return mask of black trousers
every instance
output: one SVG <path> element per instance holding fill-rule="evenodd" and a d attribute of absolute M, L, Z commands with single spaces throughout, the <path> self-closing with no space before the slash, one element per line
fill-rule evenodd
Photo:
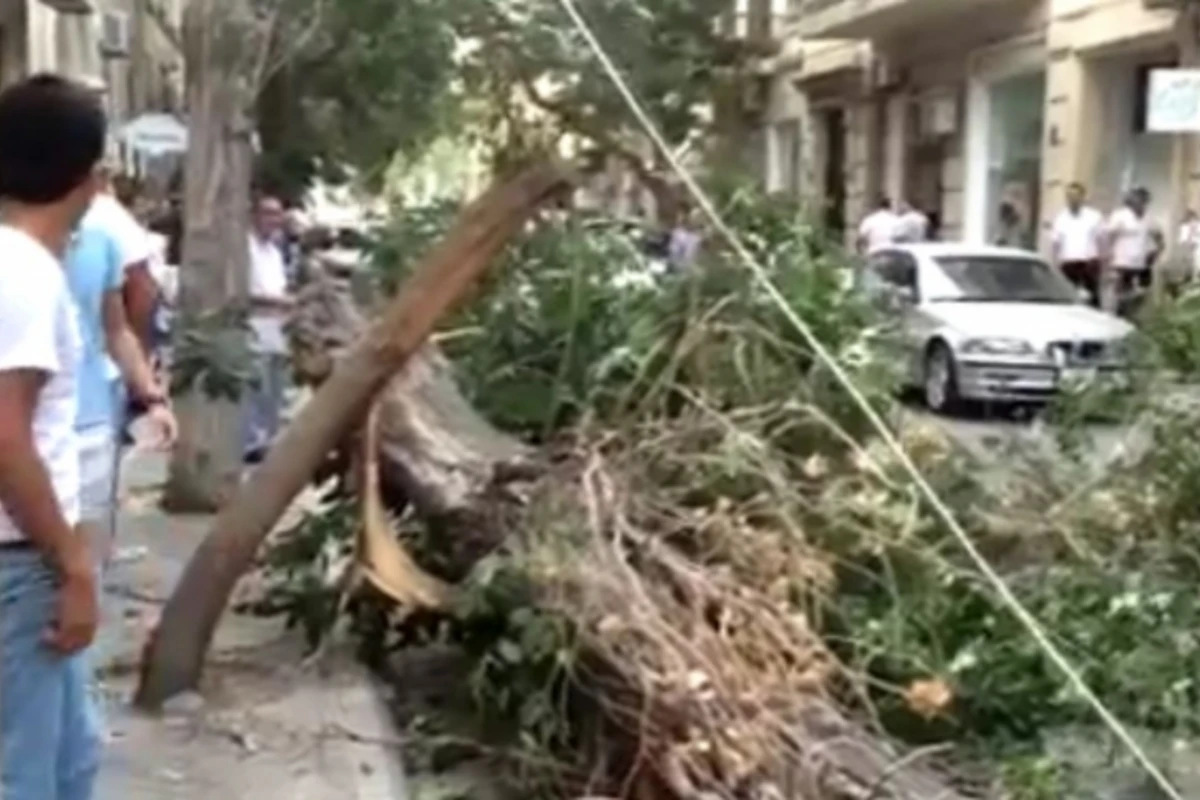
<path fill-rule="evenodd" d="M 1099 308 L 1101 299 L 1100 288 L 1101 274 L 1101 266 L 1099 260 L 1088 260 L 1084 261 L 1065 261 L 1061 263 L 1061 269 L 1064 276 L 1074 285 L 1078 288 L 1086 290 L 1090 296 L 1092 305 Z"/>

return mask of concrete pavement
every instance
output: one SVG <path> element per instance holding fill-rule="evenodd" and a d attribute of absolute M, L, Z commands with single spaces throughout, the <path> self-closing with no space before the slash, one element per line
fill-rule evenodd
<path fill-rule="evenodd" d="M 105 582 L 105 622 L 94 652 L 109 736 L 97 800 L 185 800 L 251 796 L 263 800 L 396 800 L 406 796 L 397 738 L 379 685 L 346 655 L 335 654 L 327 677 L 301 666 L 303 651 L 299 638 L 284 631 L 280 622 L 228 613 L 220 625 L 200 693 L 175 699 L 160 718 L 142 715 L 129 708 L 141 646 L 192 552 L 207 533 L 210 517 L 167 517 L 158 508 L 158 494 L 165 476 L 165 459 L 136 453 L 126 461 L 117 545 L 134 557 L 115 565 Z"/>

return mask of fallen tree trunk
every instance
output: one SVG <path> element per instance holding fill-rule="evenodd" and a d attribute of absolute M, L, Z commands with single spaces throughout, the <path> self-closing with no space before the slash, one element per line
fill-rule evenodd
<path fill-rule="evenodd" d="M 962 800 L 963 796 L 924 753 L 906 754 L 844 712 L 826 689 L 838 668 L 816 634 L 765 595 L 766 587 L 729 572 L 729 565 L 763 544 L 762 561 L 777 571 L 768 577 L 801 580 L 814 558 L 782 534 L 731 526 L 728 537 L 714 532 L 718 524 L 646 502 L 654 490 L 636 455 L 616 441 L 597 449 L 583 444 L 561 463 L 536 469 L 527 449 L 490 426 L 459 393 L 448 363 L 431 345 L 379 395 L 377 458 L 393 508 L 410 504 L 429 529 L 431 546 L 422 549 L 419 567 L 448 580 L 460 580 L 485 554 L 516 554 L 535 593 L 537 607 L 567 621 L 576 632 L 579 653 L 569 683 L 581 699 L 572 709 L 585 708 L 575 776 L 562 777 L 564 797 L 590 790 L 626 797 L 680 800 L 721 796 L 831 800 Z M 322 380 L 329 361 L 322 352 L 353 342 L 364 322 L 345 289 L 333 282 L 318 281 L 303 294 L 297 337 L 298 360 L 311 380 Z"/>
<path fill-rule="evenodd" d="M 529 169 L 513 180 L 492 189 L 465 210 L 450 234 L 423 262 L 365 336 L 333 369 L 328 379 L 271 450 L 266 459 L 217 518 L 213 530 L 190 561 L 148 643 L 135 703 L 142 708 L 155 709 L 170 697 L 197 686 L 211 638 L 237 580 L 252 566 L 257 549 L 283 512 L 310 479 L 315 468 L 350 430 L 360 425 L 373 398 L 422 346 L 440 318 L 464 293 L 540 204 L 561 192 L 569 181 L 559 166 L 545 164 Z"/>

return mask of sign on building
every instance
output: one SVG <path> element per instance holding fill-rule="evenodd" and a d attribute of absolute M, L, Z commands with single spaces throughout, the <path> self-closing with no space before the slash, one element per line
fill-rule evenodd
<path fill-rule="evenodd" d="M 1163 68 L 1151 70 L 1148 85 L 1146 129 L 1151 132 L 1177 133 L 1182 132 L 1200 132 L 1200 69 Z"/>

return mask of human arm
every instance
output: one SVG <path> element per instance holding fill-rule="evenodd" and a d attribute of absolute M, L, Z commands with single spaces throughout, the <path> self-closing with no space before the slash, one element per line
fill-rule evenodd
<path fill-rule="evenodd" d="M 1061 267 L 1061 253 L 1064 237 L 1060 215 L 1055 217 L 1051 225 L 1050 233 L 1051 255 L 1052 263 L 1057 267 Z"/>
<path fill-rule="evenodd" d="M 58 501 L 48 468 L 38 450 L 33 426 L 39 398 L 51 375 L 60 369 L 56 344 L 56 325 L 58 311 L 53 293 L 35 290 L 22 292 L 10 291 L 6 302 L 0 302 L 0 504 L 21 533 L 40 552 L 59 578 L 59 600 L 55 625 L 47 634 L 47 643 L 62 653 L 73 653 L 89 645 L 94 636 L 98 618 L 94 568 L 85 537 L 75 529 Z"/>
<path fill-rule="evenodd" d="M 92 566 L 84 538 L 78 535 L 60 507 L 48 470 L 37 449 L 33 431 L 34 415 L 39 395 L 47 381 L 47 373 L 37 369 L 0 369 L 0 504 L 22 533 L 33 543 L 60 575 L 78 578 L 82 572 L 91 575 Z"/>
<path fill-rule="evenodd" d="M 107 291 L 103 301 L 103 318 L 107 352 L 117 366 L 124 382 L 131 392 L 133 399 L 143 404 L 160 433 L 160 443 L 164 446 L 171 446 L 177 438 L 178 424 L 167 402 L 167 394 L 160 386 L 143 348 L 131 326 L 125 312 L 125 303 L 119 291 Z"/>
<path fill-rule="evenodd" d="M 122 298 L 124 306 L 124 314 L 129 328 L 135 333 L 137 342 L 148 351 L 159 290 L 151 274 L 148 260 L 142 260 L 124 267 L 124 280 L 122 286 Z"/>

